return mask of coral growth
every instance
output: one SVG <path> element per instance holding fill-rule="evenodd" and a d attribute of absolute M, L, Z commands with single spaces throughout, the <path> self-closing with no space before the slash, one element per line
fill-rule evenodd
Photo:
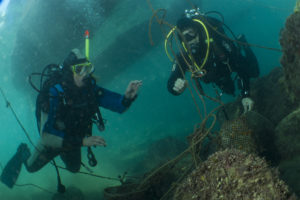
<path fill-rule="evenodd" d="M 267 164 L 264 160 L 253 154 L 249 154 L 235 149 L 230 150 L 226 150 L 217 152 L 211 156 L 198 168 L 193 171 L 178 187 L 174 196 L 174 200 L 178 200 L 225 199 L 250 199 L 254 200 L 259 199 L 282 199 L 280 200 L 289 199 L 296 199 L 295 195 L 290 195 L 288 188 L 283 181 L 278 178 L 278 173 L 276 170 L 269 168 Z"/>

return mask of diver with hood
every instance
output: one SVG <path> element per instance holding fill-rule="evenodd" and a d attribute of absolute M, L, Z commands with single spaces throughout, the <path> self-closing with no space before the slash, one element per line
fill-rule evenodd
<path fill-rule="evenodd" d="M 224 23 L 215 18 L 202 14 L 199 9 L 194 9 L 190 10 L 186 10 L 184 17 L 177 20 L 176 30 L 179 30 L 178 36 L 183 48 L 182 49 L 182 53 L 177 53 L 177 58 L 173 63 L 173 68 L 167 83 L 168 91 L 174 95 L 181 95 L 187 86 L 187 81 L 184 77 L 186 72 L 188 71 L 192 72 L 192 77 L 196 82 L 202 96 L 204 92 L 200 82 L 209 83 L 213 83 L 214 88 L 216 86 L 221 90 L 220 95 L 224 93 L 235 96 L 235 85 L 234 81 L 238 80 L 238 86 L 241 90 L 242 104 L 245 112 L 250 111 L 253 107 L 254 102 L 251 98 L 250 93 L 249 82 L 250 78 L 255 78 L 259 76 L 259 69 L 256 57 L 251 49 L 248 45 L 244 35 L 241 35 L 236 39 L 245 45 L 236 44 L 225 35 L 224 27 Z M 233 78 L 232 75 L 235 71 L 237 77 Z M 170 36 L 175 29 L 170 31 L 169 36 Z"/>
<path fill-rule="evenodd" d="M 136 80 L 129 83 L 124 95 L 119 94 L 98 86 L 92 75 L 94 71 L 94 67 L 87 56 L 83 56 L 78 49 L 73 49 L 65 59 L 61 67 L 62 76 L 61 80 L 57 83 L 50 86 L 48 92 L 47 105 L 42 105 L 39 113 L 40 119 L 37 119 L 41 137 L 32 154 L 30 153 L 29 149 L 25 143 L 20 144 L 15 155 L 9 161 L 3 170 L 0 178 L 2 182 L 12 189 L 17 179 L 23 164 L 29 172 L 36 172 L 52 160 L 59 155 L 65 164 L 66 168 L 71 172 L 75 173 L 79 171 L 82 164 L 81 159 L 81 147 L 106 146 L 105 140 L 100 136 L 92 136 L 92 126 L 95 116 L 102 118 L 99 112 L 99 106 L 117 113 L 122 113 L 126 111 L 137 97 L 137 93 L 142 82 Z M 64 192 L 63 188 L 60 192 Z"/>

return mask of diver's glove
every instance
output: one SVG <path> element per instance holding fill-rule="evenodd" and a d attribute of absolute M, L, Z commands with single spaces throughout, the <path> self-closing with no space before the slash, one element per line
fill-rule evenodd
<path fill-rule="evenodd" d="M 244 109 L 244 113 L 245 113 L 252 110 L 254 105 L 254 101 L 250 98 L 248 97 L 246 97 L 242 99 L 242 104 Z"/>
<path fill-rule="evenodd" d="M 184 91 L 187 86 L 187 81 L 181 78 L 178 78 L 175 82 L 173 89 L 174 91 L 180 94 Z"/>

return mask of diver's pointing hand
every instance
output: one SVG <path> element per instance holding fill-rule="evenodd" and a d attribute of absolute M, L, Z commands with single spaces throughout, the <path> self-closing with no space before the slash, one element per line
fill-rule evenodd
<path fill-rule="evenodd" d="M 88 137 L 83 139 L 83 146 L 89 146 L 87 147 L 94 146 L 104 146 L 104 147 L 106 146 L 106 142 L 105 141 L 102 137 L 98 136 L 90 136 Z"/>
<path fill-rule="evenodd" d="M 128 86 L 125 93 L 125 97 L 129 99 L 134 99 L 136 96 L 140 86 L 142 85 L 142 81 L 140 80 L 133 80 L 135 81 L 131 81 Z"/>

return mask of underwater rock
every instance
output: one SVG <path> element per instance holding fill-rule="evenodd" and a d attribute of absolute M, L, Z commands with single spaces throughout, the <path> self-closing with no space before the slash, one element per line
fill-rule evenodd
<path fill-rule="evenodd" d="M 296 195 L 291 195 L 286 184 L 278 178 L 278 171 L 268 167 L 266 161 L 255 155 L 232 149 L 232 150 L 219 151 L 211 156 L 199 167 L 189 174 L 183 182 L 177 187 L 173 200 L 190 200 L 195 199 L 199 200 L 220 199 L 250 199 L 255 200 L 262 199 L 269 200 L 278 199 L 283 200 L 287 199 L 292 200 L 296 199 Z"/>
<path fill-rule="evenodd" d="M 277 126 L 275 130 L 276 137 L 275 142 L 278 148 L 281 155 L 282 159 L 289 159 L 294 157 L 295 156 L 299 155 L 300 151 L 300 138 L 299 131 L 300 125 L 299 127 L 300 121 L 300 108 L 299 108 L 284 118 Z"/>
<path fill-rule="evenodd" d="M 300 89 L 299 85 L 300 79 L 300 67 L 299 69 L 300 61 L 300 12 L 295 12 L 286 19 L 285 27 L 281 32 L 280 38 L 280 42 L 282 49 L 283 53 L 280 61 L 283 67 L 284 71 L 284 80 L 286 89 L 289 97 L 292 101 L 296 102 L 300 100 Z"/>
<path fill-rule="evenodd" d="M 290 187 L 294 193 L 295 192 L 299 197 L 300 193 L 300 180 L 296 177 L 300 177 L 300 169 L 299 171 L 300 165 L 300 155 L 297 155 L 290 159 L 282 161 L 279 166 L 280 176 Z"/>
<path fill-rule="evenodd" d="M 257 112 L 251 111 L 249 112 L 248 112 L 244 115 L 247 126 L 251 129 L 252 133 L 252 138 L 254 139 L 256 147 L 256 152 L 260 157 L 264 157 L 268 162 L 268 164 L 274 165 L 278 165 L 278 164 L 280 160 L 280 155 L 277 148 L 275 144 L 275 127 L 273 123 L 262 115 Z"/>
<path fill-rule="evenodd" d="M 298 109 L 291 113 L 282 120 L 277 126 L 275 130 L 275 143 L 280 154 L 282 159 L 279 165 L 279 169 L 282 175 L 282 179 L 286 181 L 297 195 L 300 195 L 300 179 L 295 177 L 300 177 L 300 156 L 299 158 L 300 152 L 300 137 L 299 133 L 300 125 L 299 127 L 300 121 L 300 107 Z"/>
<path fill-rule="evenodd" d="M 269 74 L 254 81 L 251 87 L 251 97 L 255 102 L 254 106 L 254 110 L 269 120 L 275 125 L 279 123 L 282 119 L 296 108 L 298 106 L 291 102 L 289 98 L 287 98 L 288 95 L 285 89 L 284 82 L 284 71 L 281 67 L 277 67 L 272 70 Z"/>
<path fill-rule="evenodd" d="M 56 193 L 54 196 L 53 194 L 52 200 L 83 200 L 85 199 L 83 194 L 81 190 L 76 187 L 72 186 L 71 186 L 67 188 L 65 193 L 61 194 L 62 193 Z"/>

